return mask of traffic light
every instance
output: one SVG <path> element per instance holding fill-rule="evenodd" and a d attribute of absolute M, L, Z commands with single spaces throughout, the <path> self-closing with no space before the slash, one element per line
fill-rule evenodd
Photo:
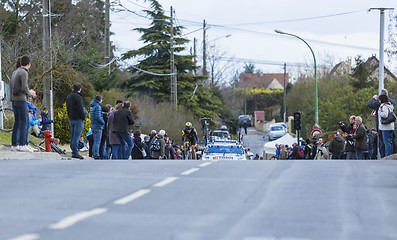
<path fill-rule="evenodd" d="M 298 111 L 294 112 L 294 126 L 295 130 L 301 130 L 301 113 L 298 109 Z"/>

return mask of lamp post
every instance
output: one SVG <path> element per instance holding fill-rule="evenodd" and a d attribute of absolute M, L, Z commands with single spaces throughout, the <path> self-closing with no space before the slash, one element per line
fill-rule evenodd
<path fill-rule="evenodd" d="M 309 48 L 313 56 L 314 62 L 314 72 L 315 90 L 315 123 L 318 123 L 318 97 L 317 82 L 316 65 L 316 60 L 315 55 L 312 49 L 308 43 L 305 40 L 298 36 L 293 34 L 288 33 L 278 30 L 274 30 L 276 33 L 281 34 L 292 36 L 297 38 L 304 42 Z"/>

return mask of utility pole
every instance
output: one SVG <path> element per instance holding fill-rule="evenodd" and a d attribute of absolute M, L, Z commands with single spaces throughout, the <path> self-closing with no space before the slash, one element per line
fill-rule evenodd
<path fill-rule="evenodd" d="M 4 82 L 2 81 L 1 60 L 1 53 L 2 39 L 0 36 L 0 107 L 3 107 L 4 110 L 5 108 L 3 101 L 5 91 L 4 88 Z M 0 111 L 0 128 L 3 129 L 3 119 L 4 111 Z"/>
<path fill-rule="evenodd" d="M 371 8 L 367 11 L 375 10 L 379 10 L 380 12 L 380 28 L 379 47 L 379 87 L 378 85 L 379 91 L 379 96 L 380 94 L 382 89 L 384 89 L 384 14 L 385 10 L 394 10 L 394 8 Z M 378 150 L 377 159 L 379 160 L 381 159 L 381 155 L 380 148 Z M 377 127 L 378 129 L 378 125 L 377 123 Z"/>
<path fill-rule="evenodd" d="M 46 61 L 48 61 L 49 65 L 47 65 L 47 69 L 49 69 L 50 73 L 50 79 L 46 78 L 44 79 L 43 96 L 43 101 L 44 105 L 50 108 L 50 119 L 54 119 L 53 104 L 53 92 L 52 69 L 53 68 L 52 61 L 52 53 L 51 30 L 51 4 L 50 0 L 43 0 L 43 51 L 46 55 Z M 54 136 L 54 126 L 55 125 L 51 124 L 51 130 Z"/>
<path fill-rule="evenodd" d="M 171 21 L 170 40 L 170 53 L 171 57 L 170 61 L 171 67 L 171 73 L 174 74 L 175 72 L 174 53 L 174 42 L 173 15 L 173 8 L 172 6 L 170 7 L 171 13 Z M 177 82 L 176 75 L 171 75 L 171 105 L 175 110 L 177 107 Z"/>
<path fill-rule="evenodd" d="M 105 37 L 105 52 L 104 57 L 105 61 L 105 65 L 109 64 L 108 68 L 108 74 L 110 74 L 111 70 L 111 68 L 110 63 L 109 65 L 111 55 L 110 40 L 110 4 L 109 0 L 106 0 L 105 3 L 105 27 L 104 31 Z"/>
<path fill-rule="evenodd" d="M 207 67 L 206 64 L 206 22 L 204 18 L 203 23 L 203 75 L 206 76 L 208 75 L 206 68 Z"/>
<path fill-rule="evenodd" d="M 384 90 L 384 14 L 385 10 L 394 10 L 394 8 L 370 8 L 369 11 L 374 10 L 379 10 L 380 12 L 380 28 L 379 47 L 379 95 L 381 91 L 383 88 Z"/>
<path fill-rule="evenodd" d="M 284 84 L 283 99 L 283 115 L 284 123 L 288 122 L 286 120 L 287 113 L 286 115 L 286 63 L 284 63 Z"/>
<path fill-rule="evenodd" d="M 193 59 L 196 64 L 196 59 L 197 53 L 196 44 L 197 40 L 198 39 L 194 38 L 193 43 Z M 196 77 L 196 71 L 194 68 L 194 74 Z"/>

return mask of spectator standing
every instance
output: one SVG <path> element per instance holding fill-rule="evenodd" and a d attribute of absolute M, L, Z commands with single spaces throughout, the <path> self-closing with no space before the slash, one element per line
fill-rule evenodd
<path fill-rule="evenodd" d="M 366 149 L 367 145 L 367 137 L 365 128 L 362 122 L 362 118 L 358 116 L 357 116 L 355 121 L 356 121 L 357 128 L 353 134 L 353 139 L 355 140 L 355 144 L 356 158 L 358 160 L 364 160 L 364 150 Z"/>
<path fill-rule="evenodd" d="M 314 159 L 317 153 L 317 150 L 318 144 L 316 136 L 313 136 L 312 139 L 312 147 L 310 157 L 310 159 Z"/>
<path fill-rule="evenodd" d="M 327 149 L 324 143 L 322 138 L 319 138 L 317 146 L 317 150 L 316 155 L 314 159 L 317 160 L 327 160 L 329 158 L 329 154 Z"/>
<path fill-rule="evenodd" d="M 122 155 L 121 159 L 128 159 L 131 154 L 133 146 L 133 142 L 130 134 L 131 130 L 131 126 L 135 123 L 134 119 L 130 110 L 131 104 L 129 101 L 125 101 L 122 108 L 119 110 L 115 112 L 113 122 L 113 132 L 115 133 L 119 140 L 121 144 L 121 155 Z"/>
<path fill-rule="evenodd" d="M 394 107 L 390 101 L 387 95 L 380 95 L 379 98 L 381 104 L 378 110 L 378 118 L 379 130 L 380 130 L 385 148 L 385 152 L 383 156 L 388 156 L 393 154 L 393 140 L 394 122 L 383 124 L 382 122 L 382 118 L 387 118 L 389 114 L 390 113 L 394 112 Z"/>
<path fill-rule="evenodd" d="M 356 159 L 355 156 L 354 140 L 351 134 L 348 134 L 346 137 L 345 149 L 346 155 L 346 160 L 352 160 Z"/>
<path fill-rule="evenodd" d="M 312 145 L 310 141 L 310 139 L 306 139 L 306 145 L 304 149 L 304 159 L 312 159 L 310 158 L 312 149 Z"/>
<path fill-rule="evenodd" d="M 78 147 L 78 143 L 83 131 L 84 125 L 84 121 L 88 112 L 87 111 L 84 106 L 84 101 L 81 94 L 82 84 L 76 81 L 73 86 L 73 90 L 66 99 L 66 103 L 69 121 L 70 125 L 71 135 L 70 145 L 72 152 L 72 158 L 85 159 L 79 154 Z"/>
<path fill-rule="evenodd" d="M 111 146 L 112 150 L 112 159 L 120 159 L 122 155 L 121 154 L 121 145 L 120 141 L 113 131 L 113 124 L 114 116 L 115 112 L 121 109 L 123 105 L 121 99 L 119 103 L 119 99 L 116 103 L 115 110 L 113 111 L 109 114 L 108 123 L 109 142 Z"/>
<path fill-rule="evenodd" d="M 89 157 L 92 157 L 92 151 L 94 142 L 93 133 L 90 127 L 89 130 L 86 134 L 86 141 L 89 145 Z"/>
<path fill-rule="evenodd" d="M 328 150 L 332 155 L 331 159 L 341 159 L 341 154 L 343 153 L 344 147 L 344 140 L 338 131 L 336 133 L 335 131 L 334 137 L 333 137 L 328 145 Z"/>
<path fill-rule="evenodd" d="M 104 127 L 102 131 L 102 136 L 100 144 L 99 152 L 101 160 L 102 159 L 109 159 L 110 155 L 110 149 L 109 138 L 109 134 L 107 125 L 109 116 L 108 114 L 110 110 L 109 106 L 106 105 L 101 107 L 103 119 L 105 123 Z"/>
<path fill-rule="evenodd" d="M 132 159 L 144 159 L 142 152 L 143 151 L 145 151 L 145 145 L 142 141 L 141 136 L 141 131 L 139 130 L 135 130 L 134 133 L 134 137 L 133 141 L 134 145 L 132 149 L 132 155 L 131 153 Z"/>
<path fill-rule="evenodd" d="M 284 145 L 282 143 L 280 146 L 281 151 L 280 152 L 280 156 L 279 160 L 286 160 L 287 158 L 287 151 Z"/>
<path fill-rule="evenodd" d="M 385 146 L 384 144 L 381 130 L 379 128 L 379 121 L 376 121 L 376 129 L 378 133 L 378 148 L 380 151 L 380 155 L 383 157 L 385 154 Z M 368 106 L 370 109 L 374 109 L 376 112 L 376 119 L 379 119 L 379 111 L 378 111 L 381 104 L 377 95 L 374 95 L 371 99 L 368 104 Z M 397 146 L 395 140 L 395 135 L 393 131 L 393 138 L 392 136 L 393 142 L 393 152 L 394 154 L 397 150 Z M 380 95 L 384 95 L 388 96 L 388 92 L 386 89 L 382 89 L 380 93 Z M 389 97 L 389 103 L 390 101 L 395 109 L 396 106 L 396 102 L 394 99 L 390 98 Z"/>
<path fill-rule="evenodd" d="M 102 96 L 98 95 L 97 95 L 90 105 L 90 106 L 91 128 L 93 133 L 94 142 L 93 144 L 92 155 L 94 159 L 100 159 L 100 151 L 99 153 L 102 136 L 102 132 L 104 128 L 105 122 L 103 118 L 102 110 L 101 105 L 102 100 Z"/>
<path fill-rule="evenodd" d="M 279 144 L 275 144 L 276 150 L 276 154 L 277 160 L 280 160 L 280 157 L 281 149 Z"/>
<path fill-rule="evenodd" d="M 247 132 L 248 124 L 246 120 L 243 121 L 243 126 L 245 134 L 246 136 L 247 134 Z"/>
<path fill-rule="evenodd" d="M 165 155 L 166 159 L 170 159 L 174 160 L 175 159 L 175 155 L 173 145 L 172 147 L 173 141 L 172 137 L 171 139 L 167 134 L 164 135 L 165 147 Z"/>
<path fill-rule="evenodd" d="M 151 153 L 152 159 L 163 159 L 165 154 L 165 142 L 164 138 L 165 134 L 166 134 L 164 130 L 160 130 L 159 132 L 152 141 L 151 146 Z M 159 150 L 155 150 L 153 147 L 153 145 L 157 145 L 157 141 L 159 145 Z"/>
<path fill-rule="evenodd" d="M 42 125 L 42 131 L 49 130 L 50 128 L 50 124 L 54 122 L 52 119 L 51 121 L 48 115 L 48 108 L 46 107 L 44 107 L 43 110 L 40 115 L 41 115 L 41 120 L 40 125 Z"/>
<path fill-rule="evenodd" d="M 150 155 L 150 136 L 145 136 L 144 139 L 144 146 L 146 153 L 146 155 L 145 159 L 149 159 L 151 158 Z"/>
<path fill-rule="evenodd" d="M 353 129 L 353 125 L 355 122 L 355 117 L 357 116 L 352 115 L 351 117 L 350 115 L 349 121 L 349 125 L 346 126 L 343 122 L 340 122 L 340 127 L 342 131 L 346 133 L 350 133 Z"/>
<path fill-rule="evenodd" d="M 29 119 L 28 108 L 26 104 L 27 97 L 31 96 L 28 85 L 28 71 L 31 65 L 30 58 L 24 55 L 21 59 L 21 67 L 20 67 L 12 73 L 10 88 L 10 93 L 13 111 L 15 120 L 12 135 L 12 145 L 11 150 L 14 151 L 33 152 L 33 149 L 28 146 L 28 139 Z"/>
<path fill-rule="evenodd" d="M 259 160 L 260 157 L 258 153 L 257 153 L 253 159 L 254 160 Z"/>

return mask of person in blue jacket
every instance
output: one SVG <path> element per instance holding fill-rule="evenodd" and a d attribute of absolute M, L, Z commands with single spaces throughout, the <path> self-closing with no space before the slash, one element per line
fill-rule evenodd
<path fill-rule="evenodd" d="M 42 125 L 41 131 L 50 130 L 50 124 L 54 122 L 52 119 L 51 121 L 48 115 L 48 108 L 46 107 L 44 107 L 43 110 L 40 115 L 41 115 L 41 120 L 40 125 Z"/>
<path fill-rule="evenodd" d="M 94 141 L 92 152 L 92 155 L 94 159 L 100 159 L 100 154 L 99 152 L 102 135 L 102 130 L 104 129 L 105 123 L 103 117 L 101 105 L 102 101 L 102 96 L 99 95 L 98 94 L 90 105 L 91 124 L 91 128 L 93 133 Z"/>

